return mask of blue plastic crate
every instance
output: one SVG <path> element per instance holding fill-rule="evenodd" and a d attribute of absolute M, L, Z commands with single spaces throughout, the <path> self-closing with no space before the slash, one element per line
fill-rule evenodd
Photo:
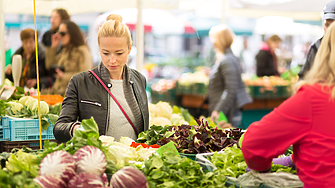
<path fill-rule="evenodd" d="M 40 139 L 39 128 L 39 120 L 37 119 L 9 119 L 10 135 L 10 141 L 14 141 L 33 140 L 38 140 Z M 53 133 L 53 129 L 54 125 L 49 121 L 49 126 L 47 130 L 45 131 L 44 132 L 43 128 L 41 134 L 42 140 L 48 139 L 55 139 Z"/>
<path fill-rule="evenodd" d="M 3 117 L 0 122 L 0 141 L 9 141 L 10 139 L 10 133 L 9 118 L 7 117 Z"/>

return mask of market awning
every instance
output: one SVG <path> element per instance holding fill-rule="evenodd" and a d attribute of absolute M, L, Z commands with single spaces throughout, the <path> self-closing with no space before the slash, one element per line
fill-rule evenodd
<path fill-rule="evenodd" d="M 189 22 L 181 20 L 175 15 L 169 12 L 164 10 L 152 9 L 143 9 L 143 19 L 144 31 L 148 33 L 152 33 L 156 35 L 169 35 L 194 34 L 195 30 Z M 108 15 L 112 14 L 116 14 L 121 15 L 123 19 L 123 23 L 125 23 L 129 28 L 132 31 L 136 29 L 137 18 L 137 14 L 138 10 L 134 8 L 129 9 L 122 9 L 118 10 L 110 11 L 99 16 L 96 21 L 97 26 L 105 22 Z"/>
<path fill-rule="evenodd" d="M 213 26 L 220 25 L 221 23 L 221 19 L 216 18 L 204 17 L 195 17 L 188 20 L 192 25 L 196 31 L 196 33 L 192 35 L 186 35 L 189 36 L 197 36 L 201 37 L 204 36 L 208 36 L 209 31 Z M 236 24 L 231 21 L 230 22 L 228 19 L 227 24 L 233 31 L 236 35 L 252 35 L 253 33 L 253 27 L 248 26 L 241 24 Z"/>

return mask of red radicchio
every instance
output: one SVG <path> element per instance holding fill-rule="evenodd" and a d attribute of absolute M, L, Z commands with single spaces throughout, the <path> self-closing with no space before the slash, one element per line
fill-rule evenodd
<path fill-rule="evenodd" d="M 76 161 L 77 173 L 87 172 L 95 174 L 99 176 L 99 177 L 104 173 L 106 169 L 107 163 L 104 153 L 99 149 L 95 147 L 91 146 L 85 146 L 76 151 L 76 152 L 73 156 L 73 157 Z"/>
<path fill-rule="evenodd" d="M 126 166 L 117 171 L 111 178 L 110 187 L 115 188 L 147 188 L 148 186 L 147 180 L 145 175 L 139 170 L 133 167 L 127 166 Z"/>
<path fill-rule="evenodd" d="M 56 178 L 60 178 L 62 180 L 66 183 L 74 176 L 76 175 L 76 170 L 75 161 L 71 154 L 65 151 L 60 150 L 49 154 L 41 161 L 39 174 L 42 176 L 50 175 Z"/>
<path fill-rule="evenodd" d="M 38 184 L 41 188 L 65 188 L 66 186 L 66 184 L 62 179 L 54 177 L 53 175 L 44 175 L 46 176 L 41 176 L 34 178 L 34 182 Z"/>
<path fill-rule="evenodd" d="M 76 187 L 85 188 L 104 188 L 104 185 L 101 178 L 95 174 L 91 173 L 83 172 L 85 173 L 80 173 L 78 174 L 70 180 L 68 184 L 68 188 L 78 188 Z"/>
<path fill-rule="evenodd" d="M 104 172 L 101 176 L 102 181 L 105 187 L 108 187 L 109 184 L 107 174 L 105 173 Z"/>

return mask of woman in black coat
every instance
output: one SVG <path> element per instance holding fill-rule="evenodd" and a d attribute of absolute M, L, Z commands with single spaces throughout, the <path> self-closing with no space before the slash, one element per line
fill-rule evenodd
<path fill-rule="evenodd" d="M 279 76 L 278 69 L 277 59 L 274 50 L 280 46 L 281 40 L 279 36 L 277 35 L 272 35 L 266 42 L 262 42 L 260 51 L 259 52 L 256 56 L 256 73 L 258 77 L 267 76 Z"/>

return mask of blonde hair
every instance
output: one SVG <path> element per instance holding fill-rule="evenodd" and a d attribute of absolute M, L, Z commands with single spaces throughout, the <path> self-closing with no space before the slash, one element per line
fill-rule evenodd
<path fill-rule="evenodd" d="M 273 35 L 267 39 L 266 42 L 268 43 L 270 41 L 276 42 L 280 42 L 283 40 L 277 35 Z"/>
<path fill-rule="evenodd" d="M 295 87 L 295 92 L 296 92 L 304 85 L 311 85 L 317 83 L 318 83 L 326 87 L 333 86 L 335 85 L 335 29 L 335 24 L 331 24 L 323 38 L 320 46 L 317 53 L 313 64 L 311 69 L 306 75 L 303 80 L 298 82 Z M 334 99 L 335 97 L 335 87 L 331 88 L 331 98 Z"/>
<path fill-rule="evenodd" d="M 230 47 L 232 45 L 235 34 L 225 25 L 219 25 L 211 28 L 209 32 L 209 36 L 214 42 L 214 43 L 218 49 L 219 53 L 223 54 L 225 49 Z"/>
<path fill-rule="evenodd" d="M 105 23 L 100 27 L 98 31 L 98 35 L 97 40 L 98 40 L 98 44 L 100 44 L 100 38 L 103 37 L 126 37 L 127 41 L 128 47 L 131 47 L 132 45 L 132 40 L 129 28 L 124 24 L 122 22 L 122 18 L 120 15 L 112 14 L 108 16 Z"/>

